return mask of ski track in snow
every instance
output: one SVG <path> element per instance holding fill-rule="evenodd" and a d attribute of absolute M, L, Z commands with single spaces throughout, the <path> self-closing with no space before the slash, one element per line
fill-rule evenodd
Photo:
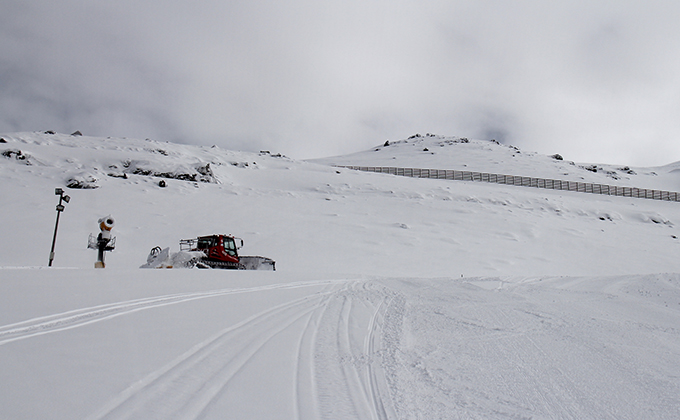
<path fill-rule="evenodd" d="M 139 311 L 196 300 L 242 293 L 249 293 L 280 289 L 290 289 L 317 286 L 339 282 L 330 280 L 329 281 L 299 282 L 262 286 L 249 288 L 225 289 L 202 292 L 184 293 L 131 300 L 101 305 L 35 318 L 17 323 L 10 324 L 0 327 L 0 346 L 13 342 L 41 335 L 53 333 L 83 326 Z"/>
<path fill-rule="evenodd" d="M 239 387 L 237 375 L 248 367 L 259 352 L 266 348 L 275 346 L 274 338 L 286 330 L 295 330 L 298 338 L 295 342 L 294 356 L 294 418 L 301 420 L 344 417 L 381 420 L 392 418 L 387 385 L 381 364 L 381 324 L 394 294 L 383 287 L 377 288 L 369 282 L 346 280 L 340 283 L 328 281 L 299 284 L 293 287 L 326 285 L 324 290 L 269 308 L 219 332 L 199 343 L 173 361 L 133 384 L 91 416 L 88 420 L 123 419 L 183 419 L 216 418 L 225 413 L 210 412 L 213 406 L 232 387 Z M 340 405 L 346 409 L 345 414 L 338 411 Z M 270 290 L 275 287 L 265 287 L 258 290 Z M 327 407 L 326 402 L 331 402 L 334 408 Z M 331 359 L 319 356 L 332 354 Z"/>
<path fill-rule="evenodd" d="M 92 419 L 127 419 L 132 418 L 165 419 L 169 418 L 184 419 L 198 419 L 210 405 L 224 390 L 239 371 L 250 361 L 253 356 L 275 336 L 323 304 L 328 292 L 297 299 L 259 313 L 242 322 L 224 330 L 207 340 L 198 344 L 176 360 L 129 388 L 100 412 L 94 415 Z M 235 344 L 239 348 L 231 349 Z"/>
<path fill-rule="evenodd" d="M 315 371 L 320 412 L 318 418 L 354 418 L 380 420 L 386 419 L 391 412 L 391 400 L 384 373 L 385 350 L 382 346 L 390 346 L 395 343 L 382 340 L 382 321 L 395 294 L 388 289 L 369 282 L 365 283 L 354 283 L 349 287 L 332 296 L 322 317 L 321 326 L 317 333 L 317 357 L 315 363 Z"/>
<path fill-rule="evenodd" d="M 674 403 L 673 390 L 678 385 L 648 361 L 644 378 L 639 375 L 636 352 L 620 354 L 615 346 L 645 346 L 643 341 L 628 338 L 629 327 L 645 328 L 666 311 L 647 319 L 631 311 L 630 320 L 619 315 L 613 323 L 602 309 L 630 311 L 620 304 L 661 298 L 678 287 L 674 282 L 648 279 L 643 283 L 610 282 L 577 291 L 578 281 L 555 289 L 533 288 L 537 282 L 493 287 L 494 282 L 479 280 L 446 283 L 402 281 L 334 280 L 285 283 L 255 287 L 175 294 L 113 303 L 37 318 L 0 327 L 0 345 L 104 321 L 115 317 L 189 301 L 229 295 L 315 287 L 302 297 L 275 305 L 218 332 L 121 391 L 92 414 L 88 420 L 135 419 L 203 419 L 224 418 L 226 412 L 233 418 L 251 418 L 240 413 L 239 391 L 256 394 L 262 390 L 262 401 L 278 393 L 285 404 L 278 417 L 303 420 L 347 418 L 379 420 L 402 418 L 524 418 L 550 416 L 555 412 L 566 418 L 581 418 L 588 413 L 610 418 L 632 418 L 630 414 L 656 414 L 665 419 Z M 252 378 L 267 382 L 267 371 L 258 370 L 263 358 L 274 356 L 288 376 L 281 383 L 253 388 Z M 610 302 L 600 310 L 587 309 L 592 290 L 607 290 Z M 677 329 L 663 327 L 660 345 L 674 346 Z M 615 350 L 594 343 L 592 336 L 603 337 Z M 637 393 L 645 395 L 634 407 Z M 582 304 L 587 313 L 571 307 Z M 666 400 L 671 401 L 668 406 L 655 406 Z"/>

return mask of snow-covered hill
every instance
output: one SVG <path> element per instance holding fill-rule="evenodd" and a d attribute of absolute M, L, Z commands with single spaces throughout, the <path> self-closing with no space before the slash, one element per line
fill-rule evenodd
<path fill-rule="evenodd" d="M 680 162 L 653 169 L 573 163 L 492 142 L 430 135 L 417 136 L 352 155 L 302 162 L 268 151 L 256 154 L 154 141 L 40 133 L 0 134 L 0 211 L 3 216 L 0 258 L 0 418 L 532 418 L 674 418 L 680 408 L 680 330 L 680 277 L 678 273 L 680 203 L 454 181 L 406 178 L 337 168 L 330 165 L 362 165 L 457 169 L 680 191 Z M 139 270 L 152 246 L 178 248 L 178 240 L 213 233 L 230 233 L 245 239 L 244 253 L 269 256 L 277 261 L 277 272 L 248 272 L 213 270 Z M 86 248 L 88 235 L 97 231 L 97 219 L 110 213 L 116 220 L 117 249 L 108 255 L 106 270 L 93 270 L 96 253 Z M 56 186 L 72 197 L 60 219 L 54 268 L 46 269 L 57 205 Z"/>
<path fill-rule="evenodd" d="M 319 163 L 335 165 L 388 166 L 462 170 L 491 173 L 564 180 L 676 191 L 680 190 L 680 162 L 653 168 L 632 168 L 626 165 L 595 164 L 577 163 L 568 160 L 558 153 L 549 156 L 523 151 L 514 146 L 501 144 L 494 140 L 474 140 L 466 138 L 416 134 L 404 140 L 386 143 L 369 150 L 348 155 L 314 160 Z"/>
<path fill-rule="evenodd" d="M 74 185 L 86 188 L 66 188 L 72 199 L 61 219 L 55 266 L 90 268 L 94 255 L 85 246 L 89 233 L 97 232 L 97 219 L 111 213 L 117 221 L 118 249 L 110 255 L 110 267 L 138 267 L 154 245 L 177 247 L 179 239 L 214 233 L 232 233 L 245 239 L 244 252 L 275 258 L 281 270 L 386 275 L 575 275 L 643 273 L 675 270 L 679 244 L 677 226 L 678 203 L 657 202 L 495 185 L 479 185 L 463 182 L 395 178 L 388 175 L 366 174 L 313 163 L 294 161 L 276 153 L 251 154 L 218 149 L 141 140 L 96 138 L 42 133 L 3 135 L 1 169 L 6 191 L 1 211 L 15 220 L 4 228 L 11 239 L 0 244 L 0 266 L 33 266 L 45 264 L 52 236 L 56 199 L 53 188 Z M 673 191 L 677 173 L 660 168 L 639 169 L 619 180 L 546 157 L 517 151 L 511 147 L 482 141 L 458 142 L 454 139 L 418 138 L 416 147 L 408 140 L 352 157 L 328 159 L 333 163 L 368 163 L 386 166 L 395 161 L 409 167 L 492 169 L 496 162 L 500 173 L 559 178 L 563 170 L 567 179 L 644 186 L 651 179 Z M 621 258 L 622 247 L 637 257 Z M 436 153 L 422 152 L 421 148 L 437 149 Z"/>

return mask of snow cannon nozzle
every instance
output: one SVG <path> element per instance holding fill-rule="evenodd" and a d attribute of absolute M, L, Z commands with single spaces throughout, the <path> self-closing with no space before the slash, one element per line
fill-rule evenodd
<path fill-rule="evenodd" d="M 107 216 L 102 218 L 98 220 L 101 232 L 102 231 L 109 231 L 114 227 L 115 223 L 114 218 L 110 215 Z"/>

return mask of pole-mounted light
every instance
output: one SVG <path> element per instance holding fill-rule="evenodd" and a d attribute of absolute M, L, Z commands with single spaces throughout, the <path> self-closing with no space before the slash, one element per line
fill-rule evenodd
<path fill-rule="evenodd" d="M 56 242 L 57 232 L 59 221 L 60 213 L 65 210 L 63 203 L 69 203 L 70 199 L 70 195 L 65 195 L 62 188 L 55 188 L 55 195 L 60 196 L 59 203 L 56 207 L 57 214 L 56 219 L 54 232 L 51 249 L 50 253 L 48 266 L 52 266 L 52 263 L 55 255 L 54 251 Z"/>

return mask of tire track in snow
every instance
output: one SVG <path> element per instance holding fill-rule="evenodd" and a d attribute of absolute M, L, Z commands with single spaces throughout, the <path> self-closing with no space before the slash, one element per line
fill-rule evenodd
<path fill-rule="evenodd" d="M 322 308 L 315 310 L 321 314 L 316 315 L 312 313 L 307 322 L 298 342 L 295 376 L 295 409 L 294 418 L 300 420 L 308 420 L 319 418 L 318 404 L 318 396 L 317 387 L 315 379 L 315 368 L 314 364 L 315 350 L 315 345 L 318 339 L 319 326 L 328 309 L 328 298 Z"/>
<path fill-rule="evenodd" d="M 372 405 L 373 413 L 375 413 L 374 419 L 385 420 L 389 419 L 382 395 L 386 395 L 388 391 L 387 386 L 382 369 L 375 369 L 374 362 L 369 360 L 366 373 L 365 381 L 368 388 L 368 394 Z M 371 318 L 364 344 L 364 350 L 367 355 L 376 355 L 381 343 L 380 336 L 384 314 L 392 300 L 382 300 Z"/>
<path fill-rule="evenodd" d="M 0 346 L 13 342 L 41 335 L 53 333 L 83 326 L 136 312 L 190 301 L 234 294 L 249 293 L 281 289 L 289 289 L 320 286 L 346 282 L 346 280 L 325 280 L 323 281 L 283 283 L 249 288 L 223 289 L 201 292 L 182 293 L 123 301 L 90 307 L 39 317 L 16 323 L 0 326 Z"/>
<path fill-rule="evenodd" d="M 90 418 L 91 420 L 144 418 L 149 419 L 159 418 L 196 419 L 202 416 L 226 389 L 232 380 L 249 362 L 253 357 L 277 335 L 307 316 L 312 317 L 313 312 L 323 308 L 333 291 L 325 291 L 291 301 L 258 313 L 239 323 L 221 331 L 210 338 L 198 344 L 172 362 L 132 385 Z"/>
<path fill-rule="evenodd" d="M 381 339 L 383 319 L 394 294 L 385 288 L 379 289 L 370 283 L 356 282 L 348 285 L 346 289 L 338 291 L 329 300 L 329 306 L 320 325 L 318 333 L 316 379 L 322 416 L 330 418 L 352 418 L 382 420 L 393 414 L 389 393 L 382 366 L 382 344 Z"/>

